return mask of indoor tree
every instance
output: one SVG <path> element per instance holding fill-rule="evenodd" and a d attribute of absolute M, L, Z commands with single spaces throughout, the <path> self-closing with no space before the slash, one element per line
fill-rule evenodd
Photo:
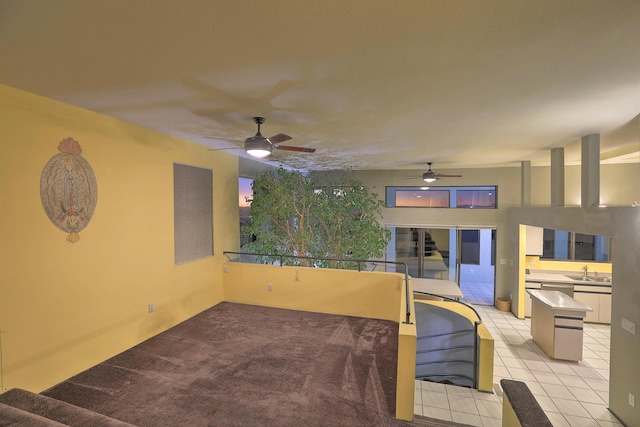
<path fill-rule="evenodd" d="M 355 268 L 356 264 L 345 260 L 380 258 L 384 257 L 384 249 L 390 238 L 390 232 L 378 222 L 383 204 L 376 194 L 371 192 L 361 182 L 351 179 L 345 173 L 336 179 L 320 180 L 296 171 L 281 169 L 262 172 L 253 182 L 253 196 L 249 199 L 251 222 L 247 230 L 255 239 L 247 247 L 255 253 L 340 259 L 346 261 L 314 261 L 315 266 Z M 284 258 L 283 262 L 287 264 L 298 264 L 299 260 Z M 272 262 L 279 258 L 273 256 L 261 258 L 265 262 Z"/>

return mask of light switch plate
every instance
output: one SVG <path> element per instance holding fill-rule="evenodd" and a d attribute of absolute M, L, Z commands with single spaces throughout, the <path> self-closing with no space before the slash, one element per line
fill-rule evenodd
<path fill-rule="evenodd" d="M 624 318 L 622 318 L 622 328 L 627 331 L 634 335 L 636 334 L 636 324 Z"/>

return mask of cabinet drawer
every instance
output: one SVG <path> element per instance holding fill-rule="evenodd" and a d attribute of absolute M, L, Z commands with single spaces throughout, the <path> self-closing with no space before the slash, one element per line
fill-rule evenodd
<path fill-rule="evenodd" d="M 577 318 L 566 316 L 555 316 L 554 323 L 556 327 L 573 328 L 582 330 L 583 326 L 583 318 Z"/>

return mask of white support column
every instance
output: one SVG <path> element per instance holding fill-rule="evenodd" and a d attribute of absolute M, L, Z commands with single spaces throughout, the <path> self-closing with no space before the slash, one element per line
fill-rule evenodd
<path fill-rule="evenodd" d="M 600 182 L 600 134 L 592 134 L 582 137 L 581 142 L 581 148 L 582 152 L 581 161 L 581 203 L 582 207 L 590 207 L 599 206 Z"/>
<path fill-rule="evenodd" d="M 531 161 L 521 161 L 521 207 L 529 207 L 531 204 Z"/>
<path fill-rule="evenodd" d="M 551 186 L 550 190 L 551 198 L 551 207 L 565 207 L 565 194 L 564 153 L 564 148 L 555 148 L 551 150 Z"/>

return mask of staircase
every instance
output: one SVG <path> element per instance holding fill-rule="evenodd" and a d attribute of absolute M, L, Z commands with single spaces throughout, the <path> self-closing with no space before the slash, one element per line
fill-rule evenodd
<path fill-rule="evenodd" d="M 14 388 L 0 395 L 0 427 L 16 426 L 43 427 L 49 426 L 108 427 L 133 427 L 132 425 L 80 407 L 52 398 L 17 388 Z"/>
<path fill-rule="evenodd" d="M 477 387 L 477 334 L 476 325 L 464 316 L 440 306 L 416 302 L 415 307 L 417 338 L 416 373 L 416 379 L 449 384 L 473 388 Z"/>

